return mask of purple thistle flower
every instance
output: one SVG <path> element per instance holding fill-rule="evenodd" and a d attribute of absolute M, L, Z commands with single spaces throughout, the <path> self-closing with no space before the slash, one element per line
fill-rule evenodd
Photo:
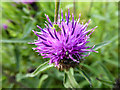
<path fill-rule="evenodd" d="M 27 4 L 31 4 L 37 0 L 21 0 L 22 3 Z"/>
<path fill-rule="evenodd" d="M 34 40 L 36 41 L 32 44 L 34 44 L 38 47 L 34 48 L 33 49 L 37 52 L 43 56 L 45 56 L 42 58 L 50 58 L 49 64 L 53 63 L 59 68 L 62 61 L 62 60 L 66 59 L 64 60 L 68 62 L 70 61 L 71 63 L 71 61 L 75 63 L 79 63 L 82 58 L 83 60 L 83 57 L 89 56 L 90 53 L 87 52 L 98 52 L 93 50 L 94 46 L 93 47 L 89 46 L 86 46 L 86 44 L 90 41 L 86 41 L 90 38 L 90 36 L 93 32 L 96 27 L 90 30 L 87 30 L 88 25 L 90 21 L 90 20 L 84 25 L 79 23 L 80 17 L 82 15 L 79 15 L 79 19 L 78 20 L 74 20 L 74 16 L 72 13 L 72 21 L 70 21 L 70 12 L 68 8 L 68 15 L 67 13 L 65 14 L 66 20 L 63 19 L 63 12 L 61 9 L 61 21 L 60 18 L 59 14 L 58 16 L 58 20 L 57 24 L 51 22 L 51 21 L 48 16 L 48 15 L 45 14 L 46 17 L 48 21 L 48 23 L 46 22 L 47 24 L 44 25 L 46 26 L 43 30 L 40 26 L 36 26 L 42 31 L 40 32 L 38 32 L 33 30 L 34 33 L 38 36 L 38 40 Z M 85 55 L 86 54 L 88 55 Z"/>
<path fill-rule="evenodd" d="M 8 25 L 4 24 L 3 23 L 3 28 L 6 30 L 8 27 Z"/>
<path fill-rule="evenodd" d="M 18 0 L 20 1 L 14 0 L 17 4 L 18 3 L 20 2 L 24 4 L 31 4 L 37 0 Z"/>

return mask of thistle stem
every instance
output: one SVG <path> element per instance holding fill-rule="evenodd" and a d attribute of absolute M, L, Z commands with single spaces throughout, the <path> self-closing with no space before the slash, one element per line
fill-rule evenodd
<path fill-rule="evenodd" d="M 54 22 L 57 23 L 58 19 L 59 8 L 60 4 L 60 0 L 55 0 L 55 11 Z"/>

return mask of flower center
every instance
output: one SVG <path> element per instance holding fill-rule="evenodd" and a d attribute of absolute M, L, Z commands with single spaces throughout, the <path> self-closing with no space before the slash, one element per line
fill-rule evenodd
<path fill-rule="evenodd" d="M 64 58 L 60 60 L 59 65 L 57 68 L 59 69 L 57 70 L 63 71 L 64 69 L 69 70 L 71 66 L 73 68 L 79 65 L 79 63 L 73 61 L 73 60 L 65 58 Z"/>

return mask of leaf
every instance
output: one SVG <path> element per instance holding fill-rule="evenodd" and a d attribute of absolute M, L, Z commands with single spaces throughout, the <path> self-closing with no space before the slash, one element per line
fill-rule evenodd
<path fill-rule="evenodd" d="M 48 76 L 49 75 L 46 74 L 42 75 L 42 77 L 40 79 L 39 83 L 38 88 L 41 88 L 42 84 L 44 81 L 44 80 L 48 78 Z"/>
<path fill-rule="evenodd" d="M 63 84 L 65 88 L 74 88 L 72 86 L 66 73 L 64 73 Z"/>
<path fill-rule="evenodd" d="M 16 62 L 16 68 L 19 72 L 19 70 L 20 59 L 19 56 L 20 58 L 20 53 L 18 45 L 15 45 L 14 54 L 15 54 Z"/>
<path fill-rule="evenodd" d="M 93 48 L 93 50 L 97 50 L 103 47 L 104 46 L 108 45 L 109 44 L 118 38 L 118 36 L 113 37 L 110 41 L 106 41 L 98 44 L 94 46 L 96 47 Z M 83 54 L 86 55 L 92 52 L 89 51 Z"/>
<path fill-rule="evenodd" d="M 115 37 L 113 37 L 110 41 L 106 41 L 96 45 L 95 46 L 93 50 L 96 50 L 103 47 L 104 46 L 105 46 L 109 44 L 118 38 L 116 35 Z"/>
<path fill-rule="evenodd" d="M 109 71 L 105 65 L 100 62 L 98 62 L 99 64 L 102 68 L 110 80 L 113 81 L 114 79 L 112 75 Z"/>
<path fill-rule="evenodd" d="M 105 46 L 111 43 L 111 41 L 107 41 L 109 42 L 103 42 L 99 44 L 95 45 L 94 51 L 95 50 L 96 50 L 103 47 L 104 46 Z"/>
<path fill-rule="evenodd" d="M 98 71 L 96 69 L 92 67 L 87 65 L 87 64 L 80 63 L 80 65 L 84 66 L 86 68 L 91 71 L 91 72 L 97 76 L 99 74 L 95 73 Z"/>
<path fill-rule="evenodd" d="M 98 80 L 103 83 L 111 84 L 112 85 L 116 83 L 111 81 L 105 80 L 101 80 L 103 79 L 96 78 L 96 80 Z"/>
<path fill-rule="evenodd" d="M 17 77 L 17 81 L 19 81 L 24 78 L 30 77 L 34 77 L 38 75 L 38 74 L 47 70 L 53 67 L 54 65 L 55 64 L 50 64 L 49 66 L 48 62 L 50 61 L 48 61 L 44 63 L 39 66 L 38 67 L 33 73 L 25 74 L 27 75 L 18 74 Z"/>
<path fill-rule="evenodd" d="M 69 4 L 65 6 L 65 9 L 72 8 L 73 8 L 73 4 Z"/>
<path fill-rule="evenodd" d="M 95 14 L 96 15 L 91 15 L 94 17 L 99 19 L 100 20 L 108 21 L 106 20 L 109 19 L 101 15 Z"/>
<path fill-rule="evenodd" d="M 23 10 L 26 14 L 30 14 L 30 12 L 27 8 L 23 8 Z"/>
<path fill-rule="evenodd" d="M 35 21 L 34 19 L 33 21 L 29 21 L 26 25 L 24 29 L 23 36 L 23 38 L 27 37 L 29 35 L 33 28 Z"/>
<path fill-rule="evenodd" d="M 52 5 L 54 4 L 52 3 L 47 3 L 49 4 L 41 3 L 40 2 L 40 6 L 45 9 L 42 9 L 46 12 L 48 12 L 46 13 L 50 16 L 54 16 L 54 15 L 53 12 L 54 14 L 54 9 L 47 6 Z"/>
<path fill-rule="evenodd" d="M 0 43 L 26 43 L 31 41 L 33 40 L 28 40 L 16 39 L 12 39 L 8 40 L 0 40 Z"/>
<path fill-rule="evenodd" d="M 85 70 L 84 72 L 81 68 L 80 70 L 76 69 L 76 71 L 80 73 L 88 82 L 90 85 L 90 87 L 92 87 L 92 83 L 90 78 L 89 77 L 85 72 Z"/>
<path fill-rule="evenodd" d="M 74 88 L 80 88 L 79 84 L 77 82 L 74 77 L 72 73 L 73 72 L 73 68 L 69 68 L 71 69 L 69 71 L 65 71 L 65 72 L 67 75 L 71 84 L 73 87 Z"/>
<path fill-rule="evenodd" d="M 120 64 L 119 66 L 118 61 L 106 59 L 104 61 L 113 65 L 117 67 L 120 67 Z"/>

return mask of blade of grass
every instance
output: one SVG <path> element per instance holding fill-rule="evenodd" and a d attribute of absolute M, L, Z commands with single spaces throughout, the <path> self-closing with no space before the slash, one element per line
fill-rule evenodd
<path fill-rule="evenodd" d="M 20 60 L 19 56 L 20 58 L 20 52 L 18 46 L 19 45 L 15 45 L 14 54 L 15 54 L 16 62 L 16 68 L 18 72 L 19 70 L 19 66 Z"/>
<path fill-rule="evenodd" d="M 114 87 L 112 86 L 116 83 L 111 81 L 105 80 L 101 80 L 103 79 L 96 78 L 96 80 L 98 80 L 104 84 L 110 87 Z"/>
<path fill-rule="evenodd" d="M 108 76 L 109 80 L 113 81 L 114 79 L 112 75 L 105 65 L 100 62 L 98 62 L 99 64 L 102 68 L 106 74 Z"/>
<path fill-rule="evenodd" d="M 87 65 L 87 64 L 80 63 L 80 65 L 84 66 L 86 68 L 91 71 L 91 72 L 97 76 L 99 75 L 96 73 L 98 71 L 96 69 L 92 67 Z"/>
<path fill-rule="evenodd" d="M 105 59 L 104 61 L 113 65 L 117 67 L 120 67 L 120 65 L 117 63 L 119 62 L 114 60 L 113 62 L 113 60 Z"/>
<path fill-rule="evenodd" d="M 8 40 L 0 40 L 0 43 L 25 43 L 33 41 L 31 40 L 23 40 L 17 39 L 19 40 L 15 39 L 12 39 Z"/>
<path fill-rule="evenodd" d="M 27 37 L 29 35 L 33 28 L 34 24 L 36 21 L 34 19 L 33 21 L 29 21 L 26 25 L 24 29 L 23 36 L 23 38 Z"/>
<path fill-rule="evenodd" d="M 96 50 L 103 47 L 104 46 L 105 46 L 109 44 L 118 38 L 118 36 L 113 37 L 110 41 L 106 41 L 99 44 L 95 45 L 94 50 Z"/>
<path fill-rule="evenodd" d="M 92 87 L 92 83 L 90 77 L 85 73 L 86 72 L 81 69 L 80 70 L 76 69 L 76 71 L 80 73 L 88 82 L 90 85 L 90 87 Z"/>

